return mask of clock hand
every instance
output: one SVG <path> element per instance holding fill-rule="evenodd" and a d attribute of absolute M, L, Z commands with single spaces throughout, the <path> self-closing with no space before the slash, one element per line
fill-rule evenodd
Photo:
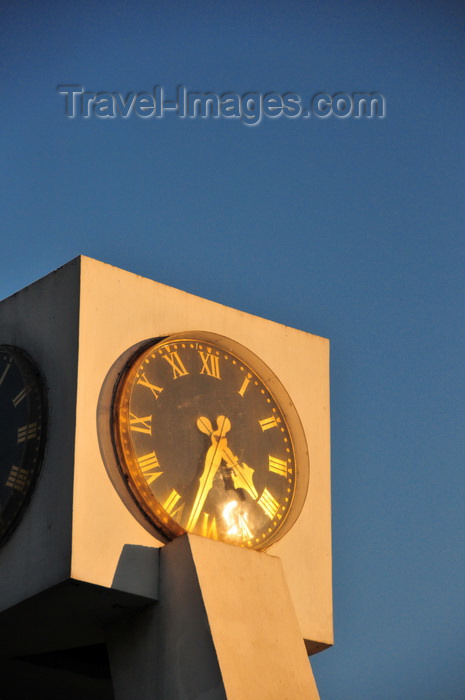
<path fill-rule="evenodd" d="M 217 448 L 216 443 L 208 449 L 203 472 L 200 478 L 200 484 L 197 492 L 192 510 L 186 527 L 187 531 L 192 531 L 196 524 L 207 496 L 212 486 L 214 477 L 220 465 L 222 457 Z"/>
<path fill-rule="evenodd" d="M 258 499 L 258 494 L 253 483 L 253 476 L 254 470 L 245 463 L 241 464 L 236 456 L 235 457 L 227 444 L 227 440 L 225 437 L 218 449 L 222 450 L 222 455 L 227 464 L 233 471 L 232 477 L 235 488 L 243 488 L 249 493 L 254 500 Z M 208 418 L 200 417 L 197 421 L 198 428 L 204 433 L 211 436 L 214 431 Z M 225 420 L 229 426 L 224 432 L 228 432 L 231 426 L 230 422 L 226 417 Z M 225 417 L 220 417 L 216 420 L 218 421 Z"/>
<path fill-rule="evenodd" d="M 209 436 L 214 432 L 213 429 L 212 425 L 209 419 L 205 417 L 202 416 L 198 418 L 197 422 L 197 426 L 200 431 Z"/>
<path fill-rule="evenodd" d="M 212 443 L 207 452 L 204 465 L 204 469 L 199 480 L 200 483 L 186 527 L 187 531 L 192 531 L 197 522 L 207 496 L 212 486 L 214 477 L 220 465 L 223 458 L 222 451 L 222 443 L 226 442 L 225 433 L 229 430 L 231 425 L 229 420 L 223 416 L 218 416 L 217 421 L 217 430 L 213 430 L 210 421 L 205 417 L 200 417 L 197 421 L 197 426 L 199 430 L 210 436 Z"/>
<path fill-rule="evenodd" d="M 222 455 L 227 464 L 233 471 L 232 477 L 234 485 L 234 488 L 244 488 L 251 496 L 255 501 L 258 497 L 258 494 L 253 483 L 253 476 L 254 470 L 245 463 L 241 464 L 236 456 L 235 457 L 227 445 L 222 450 Z"/>

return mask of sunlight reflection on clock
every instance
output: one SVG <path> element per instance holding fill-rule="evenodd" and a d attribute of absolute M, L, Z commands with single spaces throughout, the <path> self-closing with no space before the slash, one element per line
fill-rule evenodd
<path fill-rule="evenodd" d="M 252 533 L 251 533 L 247 523 L 247 513 L 243 511 L 242 506 L 235 500 L 227 503 L 223 509 L 222 516 L 228 526 L 227 534 L 234 537 L 241 537 L 241 539 L 248 539 L 252 537 Z"/>

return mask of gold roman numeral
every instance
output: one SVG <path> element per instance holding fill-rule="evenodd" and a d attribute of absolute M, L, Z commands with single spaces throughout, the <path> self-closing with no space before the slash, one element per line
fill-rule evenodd
<path fill-rule="evenodd" d="M 37 434 L 37 423 L 36 422 L 20 427 L 18 430 L 17 445 L 28 440 L 35 438 Z"/>
<path fill-rule="evenodd" d="M 219 358 L 216 354 L 215 356 L 211 351 L 204 352 L 199 350 L 199 354 L 202 361 L 202 366 L 200 374 L 206 373 L 209 377 L 210 376 L 220 379 Z"/>
<path fill-rule="evenodd" d="M 263 431 L 279 426 L 277 424 L 281 422 L 281 418 L 278 416 L 273 415 L 268 418 L 260 420 L 259 419 L 259 423 Z"/>
<path fill-rule="evenodd" d="M 201 526 L 201 532 L 202 536 L 212 539 L 216 540 L 218 539 L 216 518 L 213 517 L 210 523 L 210 517 L 207 513 L 203 512 L 202 515 L 203 516 Z"/>
<path fill-rule="evenodd" d="M 270 519 L 274 518 L 279 508 L 279 504 L 266 487 L 265 488 L 260 498 L 257 502 L 261 507 L 265 513 Z"/>
<path fill-rule="evenodd" d="M 16 408 L 19 404 L 26 396 L 26 390 L 24 387 L 12 400 L 14 407 Z"/>
<path fill-rule="evenodd" d="M 174 351 L 167 355 L 163 355 L 163 359 L 164 359 L 171 365 L 173 372 L 173 379 L 189 374 L 182 361 L 179 356 L 177 351 Z"/>
<path fill-rule="evenodd" d="M 180 494 L 174 489 L 173 489 L 165 501 L 162 506 L 167 513 L 173 517 L 183 508 L 184 504 L 176 508 L 178 502 L 181 498 Z"/>
<path fill-rule="evenodd" d="M 246 540 L 251 539 L 253 535 L 249 528 L 244 516 L 243 515 L 239 515 L 239 527 L 242 540 Z"/>
<path fill-rule="evenodd" d="M 152 415 L 147 416 L 139 418 L 130 412 L 130 428 L 132 431 L 139 432 L 147 434 L 152 435 L 152 427 L 151 425 Z"/>
<path fill-rule="evenodd" d="M 0 377 L 0 385 L 2 384 L 11 366 L 12 362 L 11 358 L 10 361 L 7 363 L 5 368 L 1 376 Z"/>
<path fill-rule="evenodd" d="M 248 375 L 244 380 L 238 392 L 243 398 L 245 393 L 245 392 L 251 380 L 251 375 Z"/>
<path fill-rule="evenodd" d="M 283 476 L 287 478 L 287 462 L 278 458 L 269 455 L 269 471 Z"/>
<path fill-rule="evenodd" d="M 163 390 L 164 389 L 153 384 L 149 381 L 147 379 L 145 373 L 142 373 L 140 378 L 139 378 L 137 383 L 148 388 L 152 393 L 154 396 L 157 400 L 159 395 Z"/>
<path fill-rule="evenodd" d="M 160 466 L 158 460 L 154 451 L 137 458 L 138 463 L 141 470 L 144 475 L 145 479 L 149 485 L 159 477 L 163 473 L 160 469 Z"/>
<path fill-rule="evenodd" d="M 22 492 L 25 488 L 27 483 L 28 474 L 27 470 L 25 470 L 13 465 L 5 485 L 11 488 Z"/>

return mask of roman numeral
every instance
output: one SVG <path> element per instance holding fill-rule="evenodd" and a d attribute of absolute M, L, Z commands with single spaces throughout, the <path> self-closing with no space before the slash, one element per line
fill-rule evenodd
<path fill-rule="evenodd" d="M 152 435 L 152 427 L 151 425 L 152 415 L 147 416 L 139 418 L 130 412 L 130 430 L 134 431 Z"/>
<path fill-rule="evenodd" d="M 209 351 L 205 353 L 199 350 L 199 354 L 202 361 L 202 366 L 200 374 L 206 373 L 208 375 L 216 378 L 221 379 L 220 375 L 219 364 L 219 357 L 213 354 Z"/>
<path fill-rule="evenodd" d="M 163 355 L 163 359 L 164 359 L 171 365 L 173 372 L 173 379 L 189 374 L 178 354 L 176 350 L 167 355 Z"/>
<path fill-rule="evenodd" d="M 250 376 L 246 376 L 238 392 L 243 398 L 245 393 L 245 392 L 251 380 L 251 378 Z"/>
<path fill-rule="evenodd" d="M 37 433 L 37 423 L 36 422 L 20 427 L 18 430 L 17 445 L 28 440 L 36 437 Z"/>
<path fill-rule="evenodd" d="M 265 488 L 261 497 L 257 502 L 261 507 L 265 513 L 270 519 L 274 518 L 279 508 L 279 504 L 269 491 Z"/>
<path fill-rule="evenodd" d="M 213 517 L 210 523 L 209 521 L 210 517 L 207 513 L 203 512 L 202 515 L 203 517 L 201 525 L 201 532 L 202 536 L 212 539 L 216 540 L 218 539 L 216 518 Z"/>
<path fill-rule="evenodd" d="M 287 462 L 278 458 L 273 457 L 269 454 L 269 471 L 283 476 L 287 477 Z"/>
<path fill-rule="evenodd" d="M 158 399 L 159 394 L 163 391 L 163 388 L 155 385 L 148 381 L 146 377 L 145 373 L 142 373 L 140 378 L 139 378 L 137 383 L 148 388 L 152 393 L 154 395 L 155 399 Z"/>
<path fill-rule="evenodd" d="M 263 431 L 279 426 L 277 424 L 281 422 L 281 418 L 274 415 L 273 415 L 268 418 L 260 420 L 259 419 L 259 423 Z"/>
<path fill-rule="evenodd" d="M 12 360 L 10 360 L 7 364 L 0 378 L 0 385 L 2 384 L 11 366 Z"/>
<path fill-rule="evenodd" d="M 26 396 L 26 390 L 24 387 L 12 400 L 14 407 L 16 408 L 19 404 Z"/>
<path fill-rule="evenodd" d="M 19 491 L 23 491 L 27 483 L 28 474 L 27 470 L 25 470 L 13 465 L 5 485 L 9 487 Z"/>
<path fill-rule="evenodd" d="M 177 503 L 181 498 L 180 494 L 174 489 L 173 489 L 165 501 L 162 506 L 166 512 L 170 515 L 174 517 L 183 508 L 184 504 L 176 508 Z"/>
<path fill-rule="evenodd" d="M 239 527 L 242 540 L 251 539 L 252 537 L 253 536 L 243 515 L 239 515 Z"/>
<path fill-rule="evenodd" d="M 158 460 L 154 451 L 137 458 L 138 463 L 141 470 L 144 475 L 145 479 L 149 485 L 159 477 L 163 473 L 160 469 L 160 466 Z"/>

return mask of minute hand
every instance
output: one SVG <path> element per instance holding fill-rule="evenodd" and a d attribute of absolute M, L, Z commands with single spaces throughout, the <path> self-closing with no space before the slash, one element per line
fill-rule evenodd
<path fill-rule="evenodd" d="M 222 457 L 221 451 L 218 449 L 218 445 L 214 443 L 209 448 L 206 456 L 204 470 L 199 480 L 200 482 L 193 506 L 187 525 L 187 531 L 192 531 L 196 524 L 202 510 L 204 503 L 209 492 L 212 487 L 214 477 L 220 465 Z"/>
<path fill-rule="evenodd" d="M 258 494 L 253 483 L 253 477 L 254 469 L 250 468 L 245 462 L 241 464 L 236 456 L 234 456 L 229 447 L 226 446 L 221 449 L 222 457 L 233 471 L 232 477 L 235 488 L 244 488 L 251 496 L 254 500 L 258 498 Z"/>

